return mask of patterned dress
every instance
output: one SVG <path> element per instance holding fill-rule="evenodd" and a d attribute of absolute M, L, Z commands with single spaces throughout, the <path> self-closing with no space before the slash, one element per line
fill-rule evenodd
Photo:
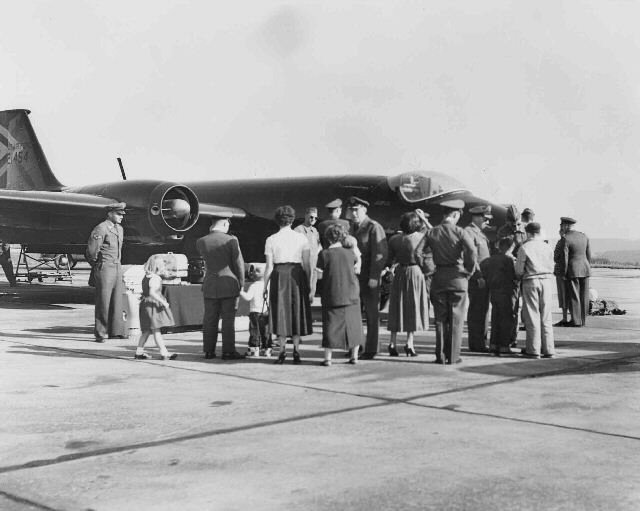
<path fill-rule="evenodd" d="M 157 301 L 155 298 L 151 297 L 149 292 L 150 288 L 150 281 L 157 279 L 156 286 L 162 287 L 161 278 L 157 275 L 146 275 L 142 281 L 142 297 L 139 308 L 140 324 L 141 331 L 147 331 L 175 325 L 173 316 L 170 309 Z"/>

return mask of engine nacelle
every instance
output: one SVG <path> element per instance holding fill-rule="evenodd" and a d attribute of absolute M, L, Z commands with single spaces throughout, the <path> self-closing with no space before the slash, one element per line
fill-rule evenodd
<path fill-rule="evenodd" d="M 177 183 L 146 180 L 142 181 L 125 181 L 100 185 L 89 186 L 74 190 L 78 192 L 96 194 L 127 203 L 127 214 L 123 222 L 125 229 L 125 236 L 129 242 L 146 244 L 161 243 L 181 239 L 185 233 L 195 225 L 199 216 L 199 202 L 197 196 L 189 187 Z"/>

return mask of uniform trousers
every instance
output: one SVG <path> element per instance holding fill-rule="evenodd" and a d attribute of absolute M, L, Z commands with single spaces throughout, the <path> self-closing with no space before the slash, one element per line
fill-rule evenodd
<path fill-rule="evenodd" d="M 125 323 L 123 317 L 123 298 L 124 288 L 122 267 L 120 263 L 98 262 L 93 269 L 94 279 L 96 291 L 95 306 L 95 318 L 94 335 L 96 339 L 102 339 L 125 335 Z"/>
<path fill-rule="evenodd" d="M 222 350 L 223 354 L 230 354 L 236 352 L 235 341 L 235 317 L 238 304 L 238 297 L 213 298 L 204 298 L 203 333 L 203 351 L 206 353 L 215 353 L 219 329 L 220 318 L 222 321 Z"/>
<path fill-rule="evenodd" d="M 469 306 L 467 315 L 468 335 L 468 343 L 470 351 L 483 351 L 487 349 L 488 320 L 489 300 L 489 291 L 486 285 L 482 288 L 479 287 L 477 279 L 470 279 L 468 287 Z"/>
<path fill-rule="evenodd" d="M 436 271 L 433 278 L 430 297 L 434 310 L 436 329 L 436 361 L 442 363 L 455 363 L 459 360 L 464 324 L 464 314 L 467 298 L 467 292 L 468 282 L 466 278 L 461 276 L 456 272 L 452 273 L 447 267 L 444 271 Z"/>
<path fill-rule="evenodd" d="M 360 280 L 360 300 L 363 307 L 367 325 L 366 337 L 366 341 L 364 349 L 364 353 L 376 354 L 378 352 L 379 320 L 380 290 L 379 280 L 376 288 L 369 288 L 368 280 Z"/>
<path fill-rule="evenodd" d="M 511 345 L 514 326 L 517 326 L 518 300 L 518 292 L 515 288 L 510 290 L 496 289 L 490 290 L 491 314 L 491 323 L 490 348 L 494 350 L 498 350 L 502 347 L 504 352 Z"/>
<path fill-rule="evenodd" d="M 523 309 L 526 329 L 526 353 L 535 355 L 555 353 L 552 319 L 552 303 L 553 281 L 550 275 L 546 277 L 536 277 L 522 280 Z"/>
<path fill-rule="evenodd" d="M 571 313 L 572 319 L 575 325 L 581 326 L 586 323 L 586 316 L 588 311 L 589 297 L 589 277 L 582 277 L 580 278 L 567 278 L 565 282 L 566 284 L 566 300 L 565 304 Z"/>
<path fill-rule="evenodd" d="M 563 310 L 563 314 L 567 308 L 566 293 L 566 286 L 564 278 L 556 275 L 557 294 L 559 307 Z"/>

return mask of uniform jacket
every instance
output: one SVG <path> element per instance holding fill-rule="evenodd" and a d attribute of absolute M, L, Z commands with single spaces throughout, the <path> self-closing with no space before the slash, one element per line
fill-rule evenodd
<path fill-rule="evenodd" d="M 381 273 L 385 266 L 387 260 L 388 250 L 386 235 L 381 225 L 377 222 L 367 217 L 358 225 L 354 225 L 352 234 L 356 238 L 359 249 L 361 253 L 362 261 L 360 276 L 360 280 L 375 279 L 379 279 Z"/>
<path fill-rule="evenodd" d="M 318 230 L 313 226 L 308 227 L 304 224 L 300 224 L 293 230 L 302 234 L 306 237 L 309 243 L 310 251 L 310 259 L 312 268 L 314 268 L 317 260 L 318 254 L 321 248 L 320 242 L 320 238 Z"/>
<path fill-rule="evenodd" d="M 339 218 L 340 219 L 330 219 L 324 220 L 320 222 L 317 228 L 320 237 L 322 248 L 327 248 L 329 245 L 325 238 L 325 232 L 327 228 L 331 225 L 337 224 L 342 226 L 345 230 L 346 233 L 349 233 L 351 229 L 351 226 L 348 220 Z"/>
<path fill-rule="evenodd" d="M 558 269 L 560 276 L 564 276 L 568 278 L 582 278 L 590 276 L 590 262 L 591 256 L 588 236 L 581 232 L 571 230 L 565 233 L 564 239 L 559 240 L 562 248 L 560 264 Z"/>
<path fill-rule="evenodd" d="M 205 273 L 202 290 L 205 298 L 226 298 L 237 297 L 244 284 L 244 260 L 236 237 L 220 231 L 214 231 L 196 241 L 196 247 L 205 263 Z"/>
<path fill-rule="evenodd" d="M 477 252 L 472 240 L 469 235 L 465 230 L 451 222 L 444 221 L 439 225 L 432 228 L 426 236 L 425 248 L 430 248 L 433 255 L 433 261 L 436 266 L 436 273 L 440 270 L 447 268 L 453 269 L 458 273 L 469 277 L 474 272 L 477 262 Z"/>
<path fill-rule="evenodd" d="M 121 251 L 124 238 L 122 226 L 114 223 L 107 219 L 99 224 L 93 229 L 89 238 L 86 253 L 87 260 L 92 267 L 99 263 L 121 263 Z"/>
<path fill-rule="evenodd" d="M 490 256 L 489 245 L 489 240 L 482 230 L 475 224 L 471 222 L 464 230 L 469 235 L 473 242 L 477 253 L 477 261 L 471 278 L 476 279 L 481 277 L 480 267 L 480 263 Z"/>

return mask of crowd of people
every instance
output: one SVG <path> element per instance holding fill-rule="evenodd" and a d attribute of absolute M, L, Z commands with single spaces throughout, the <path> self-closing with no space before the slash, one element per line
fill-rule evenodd
<path fill-rule="evenodd" d="M 287 358 L 287 340 L 291 338 L 293 364 L 301 363 L 299 345 L 302 337 L 312 334 L 311 304 L 319 286 L 322 311 L 323 366 L 331 366 L 334 349 L 347 351 L 350 364 L 375 358 L 379 352 L 379 320 L 382 277 L 390 279 L 388 306 L 389 356 L 399 356 L 398 334 L 405 334 L 404 355 L 411 357 L 419 356 L 414 345 L 414 333 L 429 330 L 429 308 L 432 304 L 435 323 L 435 361 L 440 364 L 459 364 L 466 311 L 469 351 L 498 355 L 514 355 L 520 322 L 526 332 L 526 343 L 519 354 L 528 358 L 554 358 L 555 352 L 551 314 L 554 275 L 563 316 L 555 326 L 582 326 L 585 322 L 589 296 L 590 254 L 588 237 L 574 229 L 575 220 L 566 216 L 560 219 L 560 240 L 552 250 L 529 207 L 520 214 L 514 206 L 508 207 L 505 224 L 496 231 L 489 228 L 491 205 L 477 205 L 469 209 L 471 223 L 463 228 L 458 225 L 466 204 L 461 200 L 442 201 L 443 219 L 439 225 L 431 226 L 428 214 L 419 209 L 404 213 L 399 220 L 400 231 L 388 239 L 382 225 L 368 216 L 369 202 L 353 195 L 346 202 L 349 220 L 342 218 L 342 199 L 326 203 L 327 219 L 318 224 L 318 208 L 307 207 L 302 225 L 292 228 L 297 214 L 290 205 L 277 208 L 274 218 L 280 230 L 265 240 L 265 266 L 254 265 L 249 275 L 251 283 L 245 290 L 245 265 L 238 239 L 229 233 L 231 217 L 214 218 L 209 234 L 197 240 L 196 247 L 205 264 L 204 283 L 203 351 L 206 359 L 215 359 L 218 334 L 221 330 L 223 360 L 236 360 L 251 356 L 275 356 L 275 363 L 283 364 Z M 95 341 L 123 333 L 123 327 L 113 313 L 118 290 L 122 226 L 125 205 L 120 203 L 107 207 L 107 219 L 93 230 L 87 253 L 96 287 Z M 142 333 L 135 356 L 139 359 L 149 358 L 143 349 L 148 337 L 153 336 L 163 359 L 175 359 L 165 348 L 160 329 L 174 324 L 168 304 L 161 293 L 161 261 L 153 256 L 146 263 L 140 314 Z M 235 340 L 235 317 L 240 297 L 250 302 L 248 354 L 238 352 Z"/>

